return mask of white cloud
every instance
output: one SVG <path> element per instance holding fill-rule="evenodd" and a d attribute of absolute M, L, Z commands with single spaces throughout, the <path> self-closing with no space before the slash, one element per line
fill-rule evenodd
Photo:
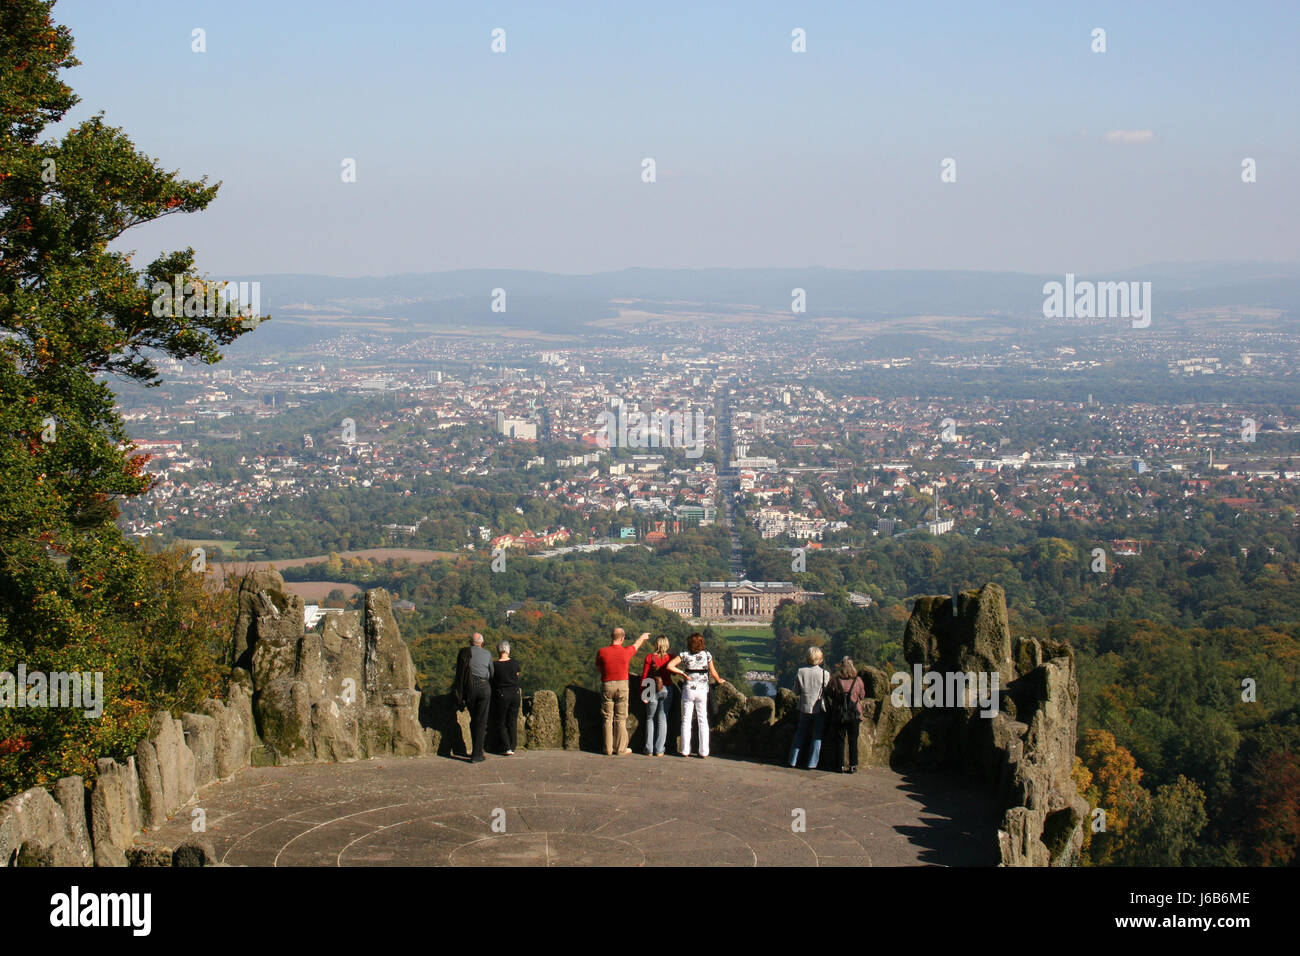
<path fill-rule="evenodd" d="M 1153 131 L 1148 129 L 1136 130 L 1126 130 L 1118 129 L 1105 132 L 1105 142 L 1131 144 L 1154 142 L 1155 137 Z"/>

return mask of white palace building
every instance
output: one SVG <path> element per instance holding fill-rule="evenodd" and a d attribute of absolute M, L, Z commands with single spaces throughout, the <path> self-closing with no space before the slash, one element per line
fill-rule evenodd
<path fill-rule="evenodd" d="M 648 605 L 674 611 L 685 617 L 708 621 L 734 620 L 771 622 L 777 607 L 784 599 L 801 604 L 813 598 L 821 596 L 821 592 L 807 591 L 791 582 L 758 582 L 742 580 L 723 582 L 700 582 L 692 591 L 639 591 L 624 595 L 627 606 Z"/>

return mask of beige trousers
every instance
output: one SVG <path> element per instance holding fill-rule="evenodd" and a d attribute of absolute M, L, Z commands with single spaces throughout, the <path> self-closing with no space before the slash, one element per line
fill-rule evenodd
<path fill-rule="evenodd" d="M 629 680 L 607 681 L 603 683 L 603 694 L 602 713 L 604 720 L 604 746 L 606 755 L 619 754 L 628 746 L 627 720 L 629 703 Z M 613 730 L 617 724 L 617 741 Z"/>

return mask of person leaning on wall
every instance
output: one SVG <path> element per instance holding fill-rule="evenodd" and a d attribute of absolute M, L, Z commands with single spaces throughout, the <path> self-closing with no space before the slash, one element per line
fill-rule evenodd
<path fill-rule="evenodd" d="M 667 664 L 667 671 L 687 678 L 682 692 L 681 724 L 679 746 L 680 756 L 691 757 L 691 725 L 693 716 L 697 727 L 696 744 L 696 755 L 701 758 L 709 757 L 709 731 L 707 709 L 709 683 L 710 679 L 720 684 L 726 682 L 718 675 L 711 653 L 707 650 L 704 636 L 697 632 L 688 637 L 688 649 L 675 657 Z"/>
<path fill-rule="evenodd" d="M 671 659 L 669 639 L 661 634 L 655 641 L 654 652 L 646 656 L 642 674 L 642 697 L 646 704 L 646 731 L 645 754 L 649 756 L 664 756 L 668 733 L 668 714 L 672 706 L 675 687 L 667 667 Z"/>
<path fill-rule="evenodd" d="M 866 695 L 865 685 L 850 657 L 845 656 L 837 668 L 832 686 L 831 705 L 831 715 L 833 719 L 837 753 L 841 773 L 857 773 L 859 732 L 862 718 L 862 705 Z"/>
<path fill-rule="evenodd" d="M 797 671 L 795 690 L 799 698 L 799 719 L 788 762 L 791 768 L 796 768 L 805 737 L 811 732 L 812 746 L 808 762 L 808 769 L 814 769 L 819 763 L 825 719 L 825 692 L 830 679 L 829 673 L 822 667 L 823 653 L 820 648 L 814 646 L 807 649 L 807 665 Z"/>

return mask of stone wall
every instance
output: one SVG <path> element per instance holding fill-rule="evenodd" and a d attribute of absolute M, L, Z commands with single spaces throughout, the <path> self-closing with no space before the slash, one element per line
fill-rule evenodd
<path fill-rule="evenodd" d="M 997 672 L 1001 683 L 1000 709 L 991 719 L 980 716 L 975 707 L 894 709 L 887 696 L 878 701 L 874 732 L 879 747 L 892 735 L 890 762 L 895 766 L 934 766 L 981 778 L 993 789 L 1005 810 L 998 833 L 999 857 L 1004 865 L 1075 865 L 1079 859 L 1089 807 L 1071 778 L 1077 732 L 1078 688 L 1073 650 L 1068 643 L 1010 637 L 1003 588 L 989 584 L 957 596 L 955 612 L 952 597 L 924 597 L 917 600 L 904 633 L 904 654 L 909 665 L 920 664 L 924 671 Z"/>
<path fill-rule="evenodd" d="M 301 598 L 286 594 L 279 573 L 271 570 L 252 572 L 240 584 L 238 617 L 231 645 L 232 676 L 227 701 L 205 700 L 195 713 L 155 715 L 145 737 L 125 762 L 100 758 L 93 788 L 76 775 L 61 779 L 49 790 L 37 786 L 0 803 L 0 865 L 103 866 L 213 865 L 216 861 L 210 844 L 199 835 L 174 849 L 150 844 L 146 835 L 195 799 L 203 787 L 253 764 L 286 764 L 313 761 L 343 761 L 384 754 L 419 755 L 437 747 L 437 735 L 421 727 L 414 666 L 393 617 L 390 598 L 381 588 L 366 592 L 363 611 L 328 616 L 321 633 L 305 632 Z"/>
<path fill-rule="evenodd" d="M 98 759 L 94 784 L 89 789 L 79 775 L 62 778 L 49 789 L 34 787 L 0 803 L 0 866 L 50 866 L 213 865 L 217 862 L 211 846 L 200 834 L 175 849 L 140 844 L 137 839 L 194 800 L 203 786 L 229 777 L 248 765 L 256 736 L 248 691 L 238 682 L 231 687 L 227 701 L 205 700 L 197 713 L 185 713 L 179 721 L 166 713 L 155 714 L 146 737 L 138 744 L 135 754 L 122 762 L 109 758 Z"/>

